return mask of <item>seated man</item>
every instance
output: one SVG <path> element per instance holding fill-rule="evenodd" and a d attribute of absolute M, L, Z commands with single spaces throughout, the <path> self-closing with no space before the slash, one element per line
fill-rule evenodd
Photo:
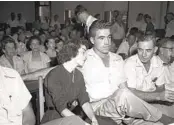
<path fill-rule="evenodd" d="M 162 124 L 157 121 L 161 121 L 166 116 L 162 114 L 162 112 L 156 108 L 142 100 L 136 96 L 127 89 L 123 88 L 126 81 L 124 74 L 123 66 L 124 64 L 123 59 L 119 55 L 109 52 L 110 47 L 111 43 L 111 38 L 110 25 L 101 21 L 96 21 L 91 25 L 89 33 L 90 37 L 90 40 L 93 44 L 93 48 L 87 52 L 87 58 L 84 65 L 82 70 L 83 74 L 86 84 L 86 89 L 90 98 L 90 102 L 96 114 L 102 116 L 106 116 L 112 118 L 115 122 L 119 124 L 122 122 L 126 122 L 126 124 L 146 124 L 150 125 Z M 169 120 L 168 123 L 172 123 Z M 129 120 L 126 118 L 129 117 Z"/>
<path fill-rule="evenodd" d="M 135 54 L 137 50 L 137 46 L 136 37 L 134 34 L 129 34 L 127 37 L 127 39 L 126 37 L 120 45 L 117 51 L 117 54 L 125 54 L 126 57 L 128 57 Z"/>
<path fill-rule="evenodd" d="M 16 54 L 16 46 L 17 48 L 15 41 L 11 38 L 7 36 L 7 37 L 4 38 L 2 42 L 2 46 L 3 52 L 4 53 L 0 58 L 0 65 L 6 67 L 11 68 L 17 70 L 19 74 L 24 74 L 25 72 L 24 67 L 24 63 L 21 57 Z"/>
<path fill-rule="evenodd" d="M 142 37 L 138 42 L 138 54 L 135 55 L 127 59 L 124 66 L 125 73 L 127 80 L 127 84 L 130 90 L 136 95 L 140 98 L 147 102 L 153 103 L 168 102 L 174 102 L 174 93 L 170 93 L 170 95 L 164 88 L 164 84 L 166 83 L 165 78 L 165 68 L 162 63 L 167 63 L 170 61 L 171 55 L 172 54 L 170 50 L 172 50 L 169 48 L 173 47 L 173 43 L 170 41 L 164 41 L 159 47 L 159 56 L 155 56 L 154 52 L 155 53 L 157 49 L 157 47 L 155 47 L 156 43 L 156 41 L 154 37 L 150 35 L 149 35 Z M 164 105 L 153 105 L 156 107 L 166 115 L 167 115 L 173 118 L 174 114 L 170 115 L 169 114 L 167 108 L 170 109 Z"/>
<path fill-rule="evenodd" d="M 0 85 L 1 83 L 0 90 L 0 106 L 0 125 L 35 125 L 35 118 L 33 110 L 30 103 L 31 96 L 25 85 L 20 76 L 15 70 L 8 68 L 0 66 Z"/>

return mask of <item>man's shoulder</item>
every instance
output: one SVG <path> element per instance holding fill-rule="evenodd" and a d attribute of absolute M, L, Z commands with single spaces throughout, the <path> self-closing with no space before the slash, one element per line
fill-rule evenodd
<path fill-rule="evenodd" d="M 125 60 L 125 64 L 133 65 L 136 64 L 136 63 L 138 60 L 139 59 L 137 54 L 135 55 L 134 55 L 130 57 Z"/>
<path fill-rule="evenodd" d="M 3 72 L 5 76 L 10 77 L 16 77 L 20 76 L 18 72 L 15 70 L 11 68 L 0 66 L 2 71 Z"/>
<path fill-rule="evenodd" d="M 111 58 L 115 60 L 116 61 L 123 61 L 123 58 L 119 55 L 115 53 L 109 52 Z"/>

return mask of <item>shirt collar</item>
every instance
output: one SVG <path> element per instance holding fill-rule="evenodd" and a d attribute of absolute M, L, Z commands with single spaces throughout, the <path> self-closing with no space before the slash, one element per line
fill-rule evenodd
<path fill-rule="evenodd" d="M 92 56 L 96 58 L 100 58 L 95 52 L 93 48 L 92 48 L 87 51 L 87 55 Z M 121 59 L 120 57 L 119 59 L 120 55 L 119 57 L 115 56 L 113 56 L 113 53 L 109 52 L 109 56 L 111 61 L 117 61 Z"/>
<path fill-rule="evenodd" d="M 87 19 L 86 24 L 88 32 L 89 32 L 89 28 L 94 21 L 97 20 L 97 19 L 90 15 L 89 16 Z"/>
<path fill-rule="evenodd" d="M 151 66 L 154 67 L 158 67 L 162 66 L 163 62 L 160 60 L 158 56 L 153 56 L 150 62 L 151 62 Z M 138 56 L 138 54 L 136 54 L 136 58 L 137 58 L 136 62 L 136 66 L 139 67 L 139 66 L 143 66 L 143 64 L 140 60 Z"/>

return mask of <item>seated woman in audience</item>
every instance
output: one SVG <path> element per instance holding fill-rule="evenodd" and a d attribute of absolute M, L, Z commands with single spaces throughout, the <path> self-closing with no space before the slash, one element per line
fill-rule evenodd
<path fill-rule="evenodd" d="M 57 59 L 57 53 L 56 48 L 55 41 L 53 37 L 51 37 L 47 39 L 45 43 L 45 47 L 48 49 L 44 52 L 50 57 L 51 60 L 50 65 L 52 68 L 52 66 L 56 66 L 58 64 Z"/>
<path fill-rule="evenodd" d="M 19 74 L 25 74 L 24 65 L 22 58 L 19 55 L 18 57 L 16 51 L 16 47 L 17 47 L 15 42 L 11 37 L 7 36 L 6 35 L 2 41 L 1 41 L 3 53 L 4 53 L 0 58 L 0 65 L 6 67 L 11 68 L 17 70 Z"/>
<path fill-rule="evenodd" d="M 40 51 L 44 53 L 46 50 L 45 46 L 44 45 L 44 44 L 46 40 L 46 35 L 41 29 L 40 35 L 39 33 L 39 37 L 41 41 L 40 47 Z"/>
<path fill-rule="evenodd" d="M 59 51 L 63 48 L 64 44 L 65 43 L 61 40 L 57 39 L 56 42 L 56 50 L 59 54 Z"/>
<path fill-rule="evenodd" d="M 30 47 L 31 51 L 25 53 L 23 57 L 23 58 L 25 65 L 25 69 L 26 73 L 33 72 L 40 69 L 49 67 L 50 65 L 50 58 L 44 53 L 40 52 L 40 48 L 41 42 L 40 38 L 36 36 L 32 36 L 28 42 L 28 46 Z"/>

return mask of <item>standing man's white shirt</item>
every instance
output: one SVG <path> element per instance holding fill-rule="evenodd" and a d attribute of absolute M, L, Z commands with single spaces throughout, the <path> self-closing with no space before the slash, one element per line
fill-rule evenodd
<path fill-rule="evenodd" d="M 128 40 L 127 42 L 125 38 L 122 43 L 120 45 L 117 51 L 117 54 L 122 53 L 126 54 L 127 56 L 130 51 L 130 55 L 131 54 L 135 51 L 137 50 L 137 42 L 136 42 L 130 47 L 128 43 Z"/>
<path fill-rule="evenodd" d="M 172 37 L 170 36 L 174 35 L 174 20 L 170 21 L 167 25 L 166 30 L 166 35 L 164 36 L 168 37 Z"/>
<path fill-rule="evenodd" d="M 10 18 L 7 22 L 7 25 L 8 23 L 10 27 L 16 27 L 20 24 L 19 23 L 16 19 L 12 21 Z"/>
<path fill-rule="evenodd" d="M 31 97 L 31 95 L 25 85 L 20 76 L 15 70 L 9 68 L 1 67 L 0 65 L 0 125 L 22 125 L 22 118 L 23 118 L 22 114 L 22 110 L 26 108 L 30 101 Z"/>
<path fill-rule="evenodd" d="M 89 34 L 89 29 L 92 23 L 97 20 L 97 19 L 90 15 L 87 19 L 86 21 L 87 31 Z"/>
<path fill-rule="evenodd" d="M 50 26 L 54 27 L 56 24 L 60 30 L 61 28 L 60 23 L 61 22 L 57 21 L 52 20 L 50 24 Z"/>
<path fill-rule="evenodd" d="M 90 99 L 91 102 L 96 101 L 98 101 L 106 98 L 110 96 L 117 90 L 120 83 L 124 83 L 126 80 L 124 76 L 124 74 L 123 67 L 124 63 L 123 59 L 119 55 L 112 53 L 109 52 L 110 62 L 109 60 L 110 66 L 109 67 L 105 67 L 100 57 L 94 52 L 93 48 L 87 51 L 87 60 L 86 60 L 82 70 L 86 84 L 86 88 L 89 95 Z"/>
<path fill-rule="evenodd" d="M 137 90 L 149 92 L 157 90 L 156 89 L 156 85 L 160 86 L 164 84 L 165 83 L 164 68 L 162 60 L 157 56 L 153 56 L 151 60 L 151 63 L 150 68 L 148 73 L 146 70 L 143 64 L 140 60 L 137 54 L 129 58 L 125 61 L 124 69 L 127 80 L 128 87 L 137 89 Z"/>

